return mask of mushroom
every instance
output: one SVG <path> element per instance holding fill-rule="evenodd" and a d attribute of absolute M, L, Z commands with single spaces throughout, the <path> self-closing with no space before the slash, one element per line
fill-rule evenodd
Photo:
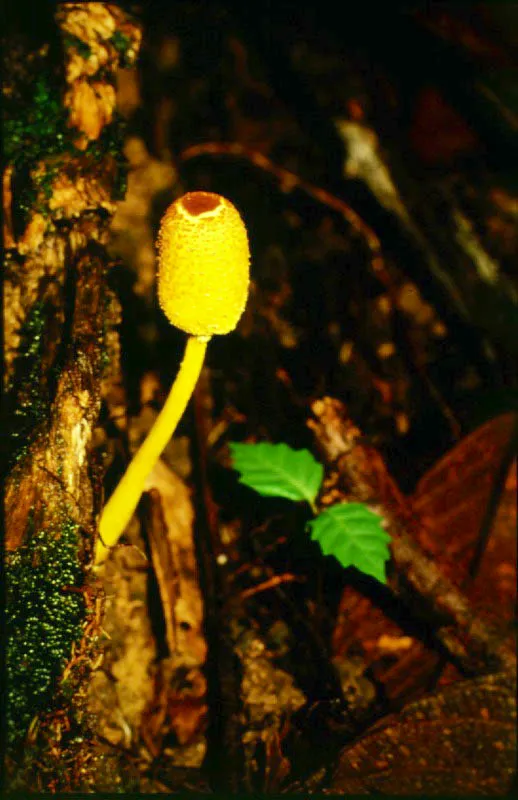
<path fill-rule="evenodd" d="M 250 254 L 246 228 L 240 214 L 230 201 L 217 194 L 199 191 L 188 193 L 169 206 L 161 222 L 158 240 L 158 297 L 162 309 L 172 324 L 189 334 L 183 361 L 166 401 L 151 430 L 135 455 L 102 512 L 94 560 L 96 565 L 104 561 L 110 548 L 114 546 L 130 520 L 143 491 L 146 479 L 173 434 L 193 391 L 200 373 L 208 343 L 214 334 L 226 334 L 235 328 L 243 312 L 248 296 Z"/>

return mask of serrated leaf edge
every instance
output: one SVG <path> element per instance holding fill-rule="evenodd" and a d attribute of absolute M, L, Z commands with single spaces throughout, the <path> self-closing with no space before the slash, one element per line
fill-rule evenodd
<path fill-rule="evenodd" d="M 388 547 L 391 538 L 381 525 L 382 519 L 380 515 L 359 503 L 340 503 L 323 510 L 315 519 L 308 522 L 311 533 L 311 539 L 318 543 L 324 555 L 333 555 L 344 568 L 352 566 L 382 582 L 386 582 L 386 563 L 390 557 L 390 551 Z M 332 531 L 334 524 L 353 525 L 355 535 L 358 527 L 364 528 L 364 534 L 360 533 L 361 545 L 350 539 L 337 545 L 337 540 L 341 535 L 340 531 L 330 539 L 329 535 Z M 359 567 L 356 559 L 350 557 L 351 549 L 354 555 L 355 546 L 365 564 Z M 371 537 L 365 534 L 365 528 L 375 530 Z M 315 527 L 319 527 L 321 531 L 316 532 Z"/>
<path fill-rule="evenodd" d="M 230 442 L 229 447 L 232 458 L 232 467 L 241 474 L 239 482 L 259 493 L 268 492 L 267 496 L 276 496 L 295 501 L 307 501 L 312 508 L 323 479 L 323 465 L 314 458 L 310 451 L 305 448 L 297 450 L 284 443 L 273 444 L 268 442 L 250 443 L 240 443 Z M 259 480 L 254 486 L 250 481 L 249 475 L 255 471 L 261 473 L 254 463 L 264 457 L 264 465 L 266 469 L 271 468 L 271 463 L 264 454 L 266 449 L 273 449 L 284 458 L 286 454 L 295 459 L 303 454 L 303 462 L 301 470 L 302 477 L 318 471 L 318 481 L 314 480 L 307 482 L 316 485 L 311 487 L 311 493 L 305 491 L 308 487 L 293 478 L 292 473 L 287 469 L 283 469 L 282 464 L 274 463 L 271 472 L 272 478 L 277 474 L 286 478 L 288 486 L 294 489 L 294 492 L 274 490 L 267 483 L 263 489 Z M 243 477 L 244 472 L 249 474 Z M 251 460 L 253 466 L 249 466 Z"/>

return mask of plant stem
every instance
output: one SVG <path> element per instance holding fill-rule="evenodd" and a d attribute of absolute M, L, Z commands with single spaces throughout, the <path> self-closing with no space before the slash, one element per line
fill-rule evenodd
<path fill-rule="evenodd" d="M 132 517 L 144 489 L 146 479 L 173 434 L 190 398 L 199 376 L 210 337 L 189 336 L 183 360 L 167 399 L 150 432 L 130 463 L 125 473 L 102 511 L 99 528 L 100 537 L 96 544 L 94 564 L 100 564 L 107 556 L 109 549 L 115 545 Z"/>

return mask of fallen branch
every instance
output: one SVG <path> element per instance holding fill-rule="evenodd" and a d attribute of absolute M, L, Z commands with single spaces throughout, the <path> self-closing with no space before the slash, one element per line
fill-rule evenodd
<path fill-rule="evenodd" d="M 390 589 L 407 605 L 411 616 L 432 627 L 435 636 L 459 669 L 467 675 L 514 669 L 515 657 L 483 621 L 476 618 L 465 595 L 444 575 L 436 564 L 421 551 L 415 532 L 419 521 L 414 517 L 407 502 L 389 473 L 381 456 L 375 449 L 362 443 L 360 430 L 348 418 L 345 406 L 337 400 L 327 397 L 315 402 L 312 409 L 317 419 L 307 423 L 314 433 L 330 469 L 321 503 L 327 505 L 341 501 L 359 501 L 376 506 L 385 519 L 392 538 L 391 550 L 394 570 L 389 579 Z"/>

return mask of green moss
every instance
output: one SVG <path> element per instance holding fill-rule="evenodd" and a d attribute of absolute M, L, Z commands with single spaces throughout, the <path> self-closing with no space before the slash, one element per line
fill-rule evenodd
<path fill-rule="evenodd" d="M 42 387 L 41 374 L 41 361 L 44 351 L 44 335 L 46 320 L 45 305 L 43 301 L 37 301 L 32 307 L 20 331 L 20 343 L 14 367 L 14 378 L 6 399 L 6 415 L 9 430 L 8 459 L 11 464 L 18 461 L 29 445 L 37 425 L 48 416 L 48 396 Z"/>
<path fill-rule="evenodd" d="M 112 296 L 109 290 L 103 294 L 102 305 L 103 310 L 102 317 L 102 331 L 98 338 L 98 342 L 100 349 L 100 360 L 99 365 L 101 377 L 105 374 L 110 364 L 111 356 L 107 344 L 108 340 L 109 324 L 108 320 L 112 319 L 111 303 L 112 305 Z"/>
<path fill-rule="evenodd" d="M 19 793 L 20 798 L 25 798 L 32 793 L 54 793 L 86 792 L 91 791 L 92 778 L 88 779 L 88 767 L 92 768 L 92 762 L 87 766 L 91 750 L 83 734 L 79 733 L 74 719 L 69 717 L 70 729 L 61 730 L 56 736 L 55 730 L 40 726 L 34 740 L 26 744 L 9 770 L 6 783 L 6 787 L 10 797 L 15 793 Z"/>
<path fill-rule="evenodd" d="M 55 179 L 59 173 L 62 167 L 64 159 L 60 159 L 59 163 L 49 164 L 45 163 L 45 169 L 32 176 L 30 182 L 21 190 L 18 206 L 20 210 L 26 217 L 31 212 L 41 213 L 44 217 L 48 217 L 49 213 L 48 202 L 52 196 L 52 186 Z"/>
<path fill-rule="evenodd" d="M 46 201 L 52 196 L 52 185 L 67 159 L 68 154 L 90 156 L 95 160 L 102 160 L 108 152 L 116 157 L 119 167 L 115 183 L 116 200 L 124 195 L 126 174 L 125 163 L 121 158 L 123 139 L 123 121 L 118 117 L 104 129 L 100 139 L 91 142 L 85 152 L 78 151 L 74 143 L 77 131 L 67 126 L 68 112 L 63 106 L 61 89 L 47 73 L 38 76 L 31 88 L 24 90 L 22 98 L 13 107 L 6 101 L 4 116 L 4 136 L 6 161 L 24 170 L 28 177 L 41 160 L 45 160 L 45 169 L 35 177 L 28 178 L 20 188 L 18 207 L 22 212 L 37 211 L 44 214 L 48 212 Z M 61 157 L 52 161 L 53 157 Z"/>
<path fill-rule="evenodd" d="M 120 31 L 116 31 L 111 38 L 110 41 L 121 57 L 120 63 L 120 67 L 129 66 L 129 63 L 127 63 L 126 54 L 131 44 L 131 39 Z"/>
<path fill-rule="evenodd" d="M 66 50 L 75 49 L 80 56 L 86 60 L 90 57 L 92 51 L 89 45 L 85 42 L 79 38 L 72 34 L 66 34 L 63 38 L 63 43 Z"/>
<path fill-rule="evenodd" d="M 20 89 L 21 95 L 14 101 L 6 100 L 4 111 L 4 139 L 6 160 L 17 168 L 18 186 L 17 210 L 26 215 L 30 210 L 46 214 L 48 210 L 44 200 L 50 199 L 52 182 L 59 171 L 60 164 L 47 165 L 45 171 L 34 179 L 30 173 L 42 161 L 62 154 L 66 148 L 73 147 L 70 130 L 67 126 L 67 112 L 62 103 L 62 92 L 59 83 L 48 73 L 44 71 L 36 77 L 33 83 Z"/>
<path fill-rule="evenodd" d="M 116 201 L 120 201 L 124 199 L 126 194 L 127 188 L 127 170 L 125 161 L 123 165 L 119 164 L 116 179 L 114 183 L 113 192 L 113 199 Z"/>
<path fill-rule="evenodd" d="M 78 537 L 77 526 L 67 518 L 59 529 L 37 530 L 30 534 L 26 545 L 7 555 L 5 568 L 6 582 L 6 713 L 8 746 L 12 747 L 24 736 L 33 717 L 49 705 L 56 682 L 70 655 L 72 643 L 81 637 L 84 602 L 81 594 L 65 591 L 65 586 L 79 586 L 82 581 L 82 569 L 78 559 Z"/>
<path fill-rule="evenodd" d="M 104 127 L 99 138 L 95 140 L 90 141 L 84 155 L 92 156 L 96 160 L 102 158 L 108 153 L 112 155 L 123 163 L 126 163 L 121 154 L 124 141 L 124 135 L 125 121 L 116 113 L 114 112 L 113 121 Z"/>
<path fill-rule="evenodd" d="M 114 178 L 112 196 L 115 201 L 124 199 L 127 187 L 127 162 L 122 153 L 124 143 L 124 139 L 127 123 L 120 115 L 115 112 L 112 122 L 104 127 L 99 139 L 90 142 L 84 154 L 91 157 L 95 160 L 101 161 L 108 154 L 112 155 L 116 161 L 117 170 Z"/>
<path fill-rule="evenodd" d="M 38 174 L 34 180 L 35 190 L 41 192 L 45 200 L 49 201 L 52 196 L 53 191 L 52 187 L 55 180 L 62 168 L 64 160 L 60 159 L 59 163 L 54 163 L 51 165 L 47 162 L 45 165 L 45 169 Z"/>
<path fill-rule="evenodd" d="M 114 183 L 114 200 L 123 199 L 126 189 L 126 163 L 121 156 L 125 124 L 123 119 L 116 115 L 112 123 L 105 127 L 100 138 L 90 143 L 86 151 L 80 151 L 75 147 L 76 130 L 68 126 L 68 111 L 63 105 L 63 87 L 51 73 L 43 71 L 31 84 L 20 87 L 15 100 L 6 98 L 3 118 L 6 161 L 16 167 L 18 196 L 16 210 L 22 214 L 16 222 L 22 231 L 25 227 L 27 213 L 35 211 L 48 216 L 48 201 L 51 197 L 53 183 L 71 155 L 89 156 L 99 162 L 109 153 L 116 158 L 118 168 Z M 65 43 L 74 47 L 86 58 L 90 53 L 89 47 L 75 37 L 68 37 Z M 115 33 L 113 43 L 119 50 L 127 49 L 130 40 L 122 34 Z M 35 176 L 34 171 L 43 161 L 45 165 L 45 170 L 39 169 Z"/>
<path fill-rule="evenodd" d="M 10 108 L 9 103 L 5 103 L 4 120 L 4 141 L 6 160 L 16 165 L 26 164 L 62 151 L 68 133 L 60 91 L 47 74 L 43 73 L 37 77 L 27 93 L 23 103 L 17 102 L 15 108 Z"/>

